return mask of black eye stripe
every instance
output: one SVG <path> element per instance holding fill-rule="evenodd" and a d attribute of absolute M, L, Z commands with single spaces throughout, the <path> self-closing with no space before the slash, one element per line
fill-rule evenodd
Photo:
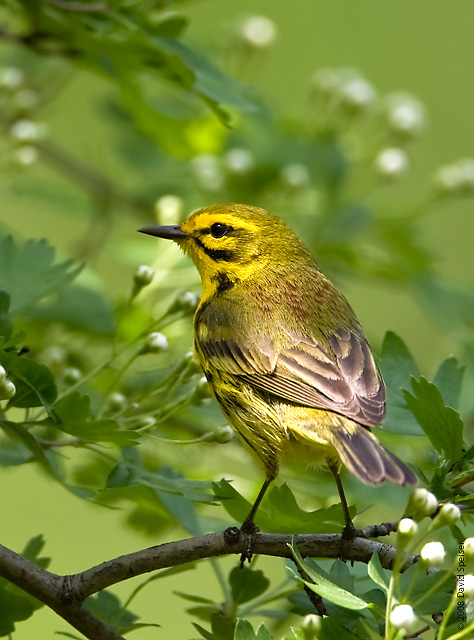
<path fill-rule="evenodd" d="M 232 227 L 223 223 L 215 222 L 217 223 L 212 224 L 209 231 L 211 235 L 215 238 L 222 238 L 232 230 Z"/>

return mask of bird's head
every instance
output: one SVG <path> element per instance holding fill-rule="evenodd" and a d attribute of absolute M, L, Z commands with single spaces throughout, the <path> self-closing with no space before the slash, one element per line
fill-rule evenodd
<path fill-rule="evenodd" d="M 140 229 L 141 232 L 175 241 L 193 260 L 200 274 L 204 285 L 223 278 L 223 274 L 232 282 L 245 280 L 278 271 L 279 265 L 285 266 L 294 262 L 301 263 L 311 259 L 309 252 L 290 228 L 276 216 L 260 208 L 235 204 L 218 204 L 194 212 L 182 224 L 175 226 L 157 226 Z"/>

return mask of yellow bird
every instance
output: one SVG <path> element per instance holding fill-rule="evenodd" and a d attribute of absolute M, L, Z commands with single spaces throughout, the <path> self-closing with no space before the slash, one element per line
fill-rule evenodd
<path fill-rule="evenodd" d="M 267 488 L 278 474 L 280 461 L 287 459 L 300 461 L 314 465 L 326 463 L 335 475 L 347 526 L 352 525 L 338 473 L 341 462 L 364 483 L 377 485 L 386 479 L 399 485 L 416 483 L 416 476 L 405 464 L 378 442 L 369 429 L 383 423 L 385 415 L 385 387 L 366 338 L 353 310 L 345 298 L 319 270 L 311 254 L 293 231 L 279 218 L 260 208 L 236 204 L 218 204 L 195 212 L 181 225 L 142 228 L 141 232 L 175 241 L 194 262 L 202 279 L 202 297 L 194 318 L 196 355 L 225 415 L 243 443 L 265 472 L 265 481 L 252 508 L 241 529 L 250 534 L 255 531 L 254 516 Z"/>

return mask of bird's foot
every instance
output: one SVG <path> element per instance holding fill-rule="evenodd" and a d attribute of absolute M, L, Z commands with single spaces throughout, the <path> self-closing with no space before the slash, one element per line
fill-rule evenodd
<path fill-rule="evenodd" d="M 254 523 L 253 521 L 245 521 L 242 525 L 240 529 L 240 534 L 244 534 L 245 546 L 245 551 L 241 554 L 240 561 L 240 567 L 242 568 L 244 566 L 246 559 L 250 563 L 253 555 L 252 550 L 253 544 L 255 540 L 256 535 L 260 530 Z"/>
<path fill-rule="evenodd" d="M 344 542 L 348 542 L 352 541 L 355 537 L 365 537 L 364 533 L 361 529 L 357 529 L 354 525 L 352 521 L 348 521 L 342 531 L 342 538 Z"/>
<path fill-rule="evenodd" d="M 355 527 L 352 521 L 348 521 L 342 531 L 342 538 L 340 550 L 339 555 L 340 559 L 345 560 L 345 552 L 348 545 L 357 537 L 365 537 L 363 531 Z"/>

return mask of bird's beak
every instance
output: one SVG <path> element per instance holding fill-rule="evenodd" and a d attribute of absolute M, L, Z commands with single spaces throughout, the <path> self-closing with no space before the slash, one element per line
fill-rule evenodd
<path fill-rule="evenodd" d="M 176 241 L 183 239 L 189 235 L 182 230 L 179 225 L 167 225 L 165 226 L 159 226 L 145 227 L 138 230 L 139 232 L 162 238 L 166 239 L 170 239 Z"/>

